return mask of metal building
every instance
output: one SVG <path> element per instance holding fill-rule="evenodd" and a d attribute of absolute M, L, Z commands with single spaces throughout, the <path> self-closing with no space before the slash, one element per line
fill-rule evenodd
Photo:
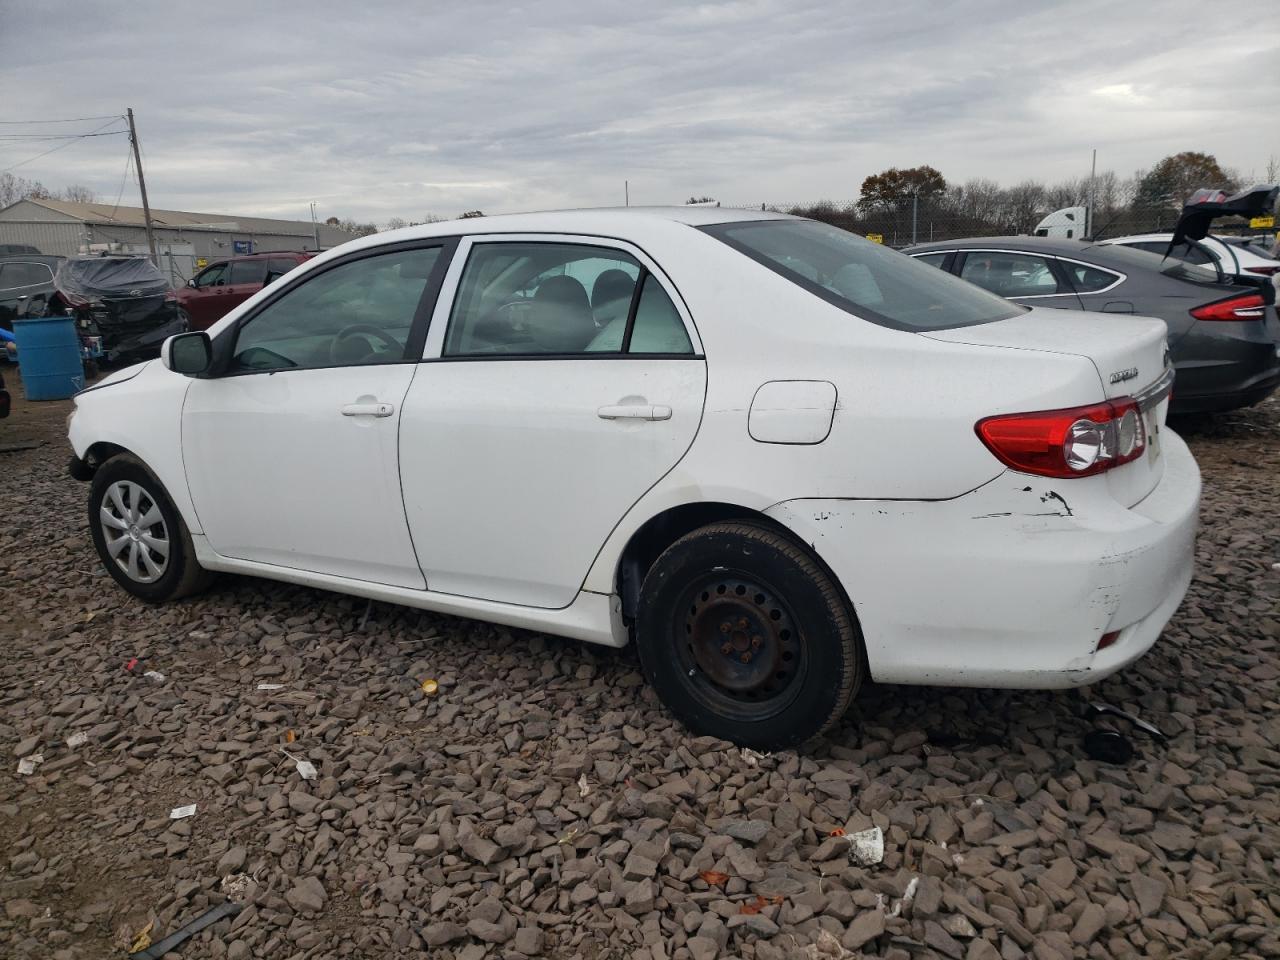
<path fill-rule="evenodd" d="M 318 249 L 327 249 L 351 239 L 352 235 L 330 225 L 299 221 L 151 209 L 155 240 L 162 269 L 171 265 L 175 283 L 185 282 L 193 265 L 242 253 Z M 142 208 L 46 199 L 24 199 L 0 210 L 0 243 L 28 244 L 47 254 L 69 256 L 105 249 L 127 252 L 144 252 L 148 249 Z"/>

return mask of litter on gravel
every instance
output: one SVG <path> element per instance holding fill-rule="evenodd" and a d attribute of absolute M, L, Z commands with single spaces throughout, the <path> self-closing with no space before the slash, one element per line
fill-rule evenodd
<path fill-rule="evenodd" d="M 178 820 L 187 818 L 193 816 L 197 810 L 197 803 L 176 807 L 171 810 L 169 815 L 171 820 Z"/>
<path fill-rule="evenodd" d="M 39 765 L 44 762 L 44 756 L 40 753 L 36 753 L 20 759 L 17 768 L 18 774 L 25 776 L 31 775 Z"/>

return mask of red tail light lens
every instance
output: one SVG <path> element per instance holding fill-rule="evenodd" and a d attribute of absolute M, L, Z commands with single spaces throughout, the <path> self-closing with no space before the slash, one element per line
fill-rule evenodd
<path fill-rule="evenodd" d="M 1083 407 L 990 417 L 977 422 L 975 429 L 980 439 L 1000 461 L 1017 471 L 1054 478 L 1070 478 L 1095 475 L 1140 457 L 1146 446 L 1145 427 L 1136 402 L 1129 397 L 1116 400 Z"/>
<path fill-rule="evenodd" d="M 1273 276 L 1280 271 L 1280 264 L 1273 266 L 1253 266 L 1244 268 L 1248 272 L 1265 276 Z"/>
<path fill-rule="evenodd" d="M 1261 294 L 1245 294 L 1203 305 L 1190 311 L 1191 315 L 1199 320 L 1210 321 L 1245 321 L 1263 318 L 1266 304 Z"/>

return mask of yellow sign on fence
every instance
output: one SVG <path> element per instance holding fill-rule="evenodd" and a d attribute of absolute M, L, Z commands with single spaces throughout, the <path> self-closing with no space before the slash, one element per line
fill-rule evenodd
<path fill-rule="evenodd" d="M 1275 226 L 1275 216 L 1263 216 L 1252 218 L 1249 223 L 1250 228 L 1255 229 L 1269 229 Z"/>
<path fill-rule="evenodd" d="M 876 233 L 869 233 L 864 236 L 869 240 L 875 243 L 882 244 L 884 239 L 882 234 Z"/>

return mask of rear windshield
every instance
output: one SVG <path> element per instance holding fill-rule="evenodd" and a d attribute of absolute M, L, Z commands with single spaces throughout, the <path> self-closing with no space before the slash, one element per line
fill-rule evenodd
<path fill-rule="evenodd" d="M 838 228 L 810 220 L 771 220 L 714 224 L 701 229 L 824 300 L 860 318 L 891 328 L 910 331 L 946 329 L 1008 319 L 1027 310 L 980 288 L 912 258 Z"/>
<path fill-rule="evenodd" d="M 1163 250 L 1168 246 L 1167 242 L 1161 242 L 1161 253 L 1150 252 L 1124 244 L 1095 244 L 1086 249 L 1090 258 L 1105 266 L 1110 265 L 1122 270 L 1154 270 L 1172 278 L 1197 282 L 1214 281 L 1215 261 L 1203 266 L 1191 264 L 1172 256 L 1164 257 Z"/>

